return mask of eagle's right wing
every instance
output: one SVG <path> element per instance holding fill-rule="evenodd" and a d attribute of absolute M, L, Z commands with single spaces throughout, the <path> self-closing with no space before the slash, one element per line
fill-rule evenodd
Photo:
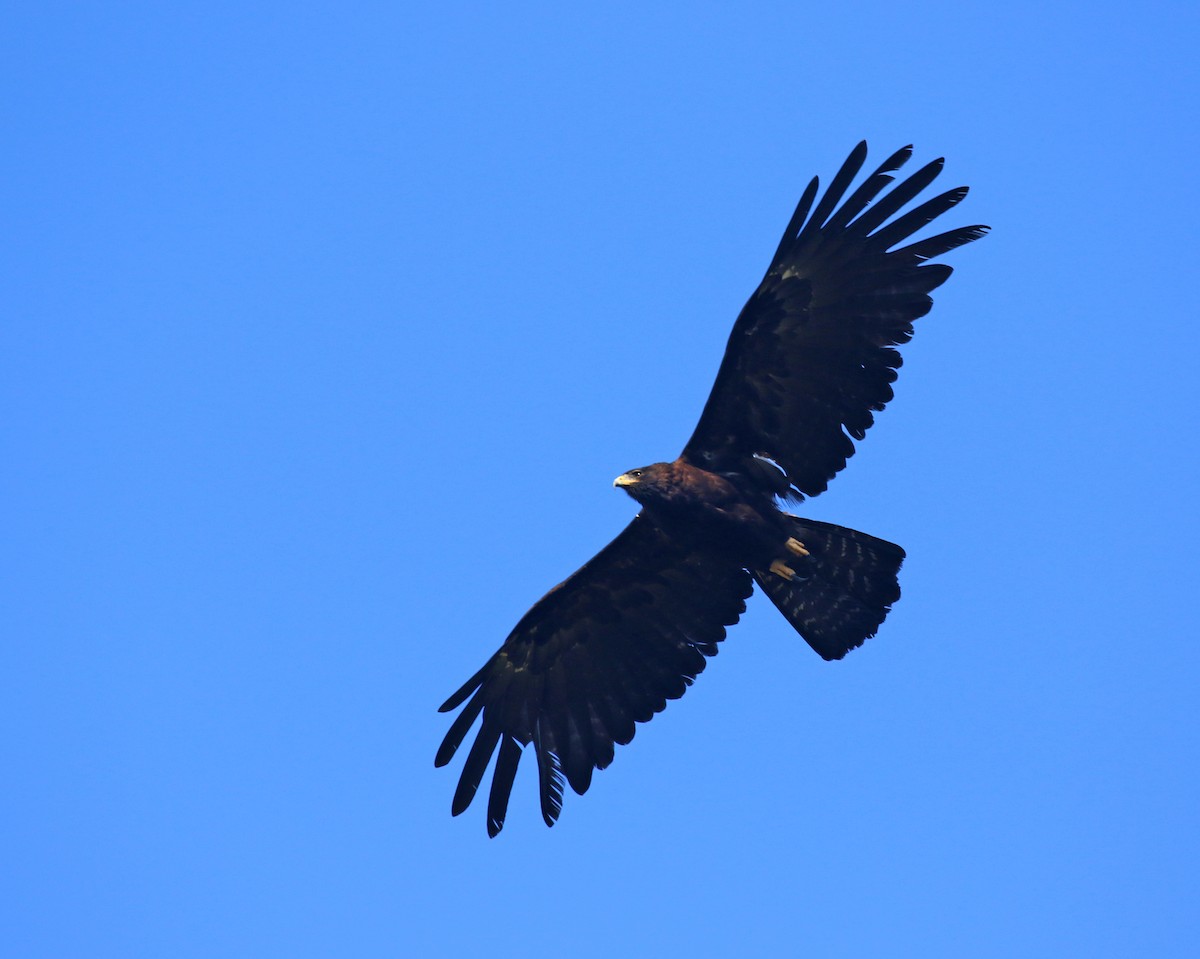
<path fill-rule="evenodd" d="M 488 833 L 493 836 L 501 830 L 522 748 L 532 743 L 538 764 L 541 808 L 546 824 L 552 825 L 561 811 L 563 775 L 579 795 L 588 789 L 594 768 L 605 768 L 613 759 L 614 745 L 631 741 L 637 722 L 645 722 L 686 690 L 725 636 L 725 627 L 736 623 L 753 588 L 750 574 L 714 551 L 690 548 L 671 538 L 642 513 L 622 533 L 568 580 L 553 589 L 522 618 L 498 652 L 439 709 L 446 712 L 462 706 L 434 759 L 438 767 L 449 762 L 478 717 L 483 719 L 464 764 L 451 808 L 456 816 L 470 805 L 493 753 L 499 748 L 488 804 Z"/>

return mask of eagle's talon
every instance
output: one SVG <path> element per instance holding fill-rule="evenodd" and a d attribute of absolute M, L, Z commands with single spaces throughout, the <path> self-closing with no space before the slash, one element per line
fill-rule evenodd
<path fill-rule="evenodd" d="M 809 550 L 805 547 L 803 543 L 793 537 L 789 537 L 785 544 L 788 550 L 798 556 L 805 557 L 810 555 Z"/>
<path fill-rule="evenodd" d="M 790 581 L 796 576 L 795 571 L 780 560 L 776 560 L 771 563 L 770 572 L 774 573 L 784 579 Z"/>

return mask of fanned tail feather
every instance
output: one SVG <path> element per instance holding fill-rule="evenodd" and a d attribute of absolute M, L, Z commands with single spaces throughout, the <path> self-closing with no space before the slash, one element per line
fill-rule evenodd
<path fill-rule="evenodd" d="M 827 523 L 794 517 L 793 536 L 803 543 L 810 556 L 785 560 L 797 575 L 790 581 L 770 572 L 755 571 L 753 578 L 810 646 L 826 660 L 837 660 L 875 634 L 900 594 L 897 575 L 905 555 L 901 547 L 861 532 Z"/>

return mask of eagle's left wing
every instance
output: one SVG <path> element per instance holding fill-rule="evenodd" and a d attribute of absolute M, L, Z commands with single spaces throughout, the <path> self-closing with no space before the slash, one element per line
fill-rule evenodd
<path fill-rule="evenodd" d="M 873 422 L 873 414 L 893 398 L 892 384 L 902 360 L 895 347 L 911 339 L 914 321 L 931 310 L 930 292 L 950 277 L 951 267 L 926 261 L 985 235 L 987 226 L 966 226 L 910 243 L 913 234 L 959 203 L 967 194 L 966 186 L 949 190 L 896 217 L 900 210 L 931 184 L 941 170 L 942 160 L 932 161 L 886 193 L 894 172 L 911 157 L 911 147 L 897 151 L 846 197 L 846 193 L 867 158 L 865 141 L 855 148 L 818 202 L 816 178 L 807 187 L 762 281 L 736 320 L 709 399 L 681 458 L 701 468 L 773 480 L 767 490 L 797 499 L 823 492 Z M 761 468 L 762 457 L 775 462 L 786 476 Z"/>

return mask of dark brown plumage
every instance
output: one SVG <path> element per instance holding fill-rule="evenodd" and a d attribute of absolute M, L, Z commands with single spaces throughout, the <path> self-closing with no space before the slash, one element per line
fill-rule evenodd
<path fill-rule="evenodd" d="M 448 763 L 478 719 L 481 724 L 463 765 L 451 809 L 456 816 L 469 806 L 497 752 L 488 803 L 488 835 L 501 831 L 522 748 L 532 745 L 538 767 L 542 818 L 551 826 L 560 814 L 564 779 L 580 795 L 641 723 L 683 694 L 740 616 L 756 582 L 808 643 L 825 659 L 838 659 L 873 635 L 899 596 L 897 574 L 905 554 L 900 547 L 850 529 L 793 516 L 777 507 L 778 498 L 795 502 L 824 491 L 889 400 L 901 358 L 895 347 L 911 339 L 914 321 L 932 308 L 930 292 L 948 279 L 952 268 L 927 261 L 984 235 L 986 226 L 967 226 L 898 246 L 965 197 L 965 186 L 939 195 L 898 216 L 939 174 L 943 161 L 933 161 L 884 194 L 912 150 L 900 149 L 846 196 L 866 157 L 866 143 L 858 144 L 819 201 L 816 177 L 807 187 L 763 279 L 736 321 L 712 390 L 695 431 L 677 460 L 630 471 L 615 481 L 643 507 L 627 528 L 585 566 L 546 595 L 520 620 L 497 653 L 440 707 L 442 712 L 462 707 L 437 752 L 436 766 Z"/>

